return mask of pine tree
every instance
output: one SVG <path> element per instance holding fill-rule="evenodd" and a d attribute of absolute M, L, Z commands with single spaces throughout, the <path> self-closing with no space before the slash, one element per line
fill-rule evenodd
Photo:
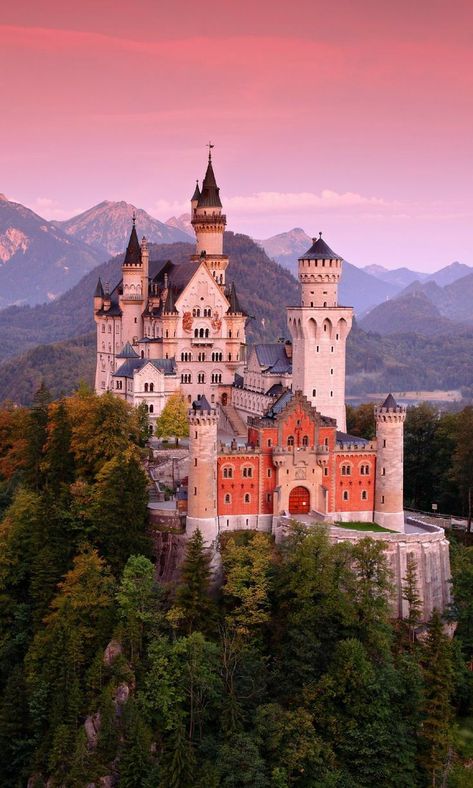
<path fill-rule="evenodd" d="M 42 486 L 43 479 L 42 477 L 41 468 L 47 436 L 48 414 L 51 397 L 43 382 L 35 395 L 30 413 L 27 435 L 27 447 L 26 451 L 27 461 L 27 466 L 25 470 L 25 478 L 29 486 L 34 490 L 39 490 Z"/>
<path fill-rule="evenodd" d="M 68 412 L 64 401 L 62 400 L 51 410 L 48 427 L 48 435 L 45 450 L 45 455 L 41 467 L 45 479 L 45 483 L 53 496 L 58 496 L 62 486 L 71 484 L 74 479 L 74 459 L 71 449 L 71 443 L 72 431 Z"/>
<path fill-rule="evenodd" d="M 202 534 L 198 528 L 187 544 L 185 557 L 182 566 L 180 583 L 176 592 L 175 605 L 170 614 L 170 620 L 175 622 L 179 629 L 189 634 L 196 630 L 204 632 L 212 631 L 215 623 L 215 605 L 210 595 L 211 572 L 209 551 L 205 549 Z"/>
<path fill-rule="evenodd" d="M 406 562 L 406 573 L 403 579 L 403 597 L 406 601 L 408 606 L 408 613 L 405 622 L 407 629 L 409 643 L 413 644 L 415 640 L 415 631 L 421 619 L 422 602 L 418 592 L 417 573 L 417 565 L 414 556 L 409 553 Z"/>
<path fill-rule="evenodd" d="M 156 435 L 161 438 L 174 437 L 177 445 L 180 438 L 187 437 L 189 433 L 187 410 L 186 404 L 183 396 L 179 391 L 170 396 L 159 417 L 156 424 Z"/>
<path fill-rule="evenodd" d="M 130 556 L 124 569 L 120 585 L 116 597 L 119 608 L 118 613 L 123 625 L 123 638 L 129 649 L 131 662 L 135 663 L 141 657 L 145 636 L 157 621 L 157 605 L 162 592 L 154 578 L 154 566 L 146 557 L 140 555 L 136 556 Z"/>
<path fill-rule="evenodd" d="M 441 616 L 435 609 L 428 626 L 428 634 L 423 651 L 424 697 L 422 712 L 423 719 L 420 740 L 420 763 L 430 778 L 432 786 L 439 786 L 443 784 L 451 742 L 451 728 L 453 713 L 451 702 L 453 691 L 453 664 L 451 643 L 444 631 Z"/>

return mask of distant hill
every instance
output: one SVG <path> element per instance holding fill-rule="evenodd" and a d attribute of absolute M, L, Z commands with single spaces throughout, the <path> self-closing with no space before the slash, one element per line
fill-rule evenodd
<path fill-rule="evenodd" d="M 426 336 L 453 333 L 458 324 L 451 320 L 442 316 L 439 310 L 422 290 L 414 289 L 375 307 L 365 316 L 360 321 L 361 328 L 384 335 L 410 332 Z"/>
<path fill-rule="evenodd" d="M 54 302 L 33 307 L 13 307 L 0 311 L 0 360 L 25 351 L 40 343 L 56 342 L 88 333 L 94 328 L 92 298 L 98 277 L 114 286 L 121 277 L 121 263 L 124 255 L 119 255 L 96 268 L 82 279 L 77 285 Z M 253 318 L 248 324 L 249 336 L 262 339 L 283 335 L 286 330 L 285 305 L 289 303 L 298 303 L 299 293 L 297 283 L 288 271 L 269 259 L 261 248 L 248 237 L 229 232 L 225 233 L 225 248 L 231 259 L 226 276 L 229 283 L 234 278 L 242 305 Z M 194 250 L 194 245 L 189 243 L 179 243 L 168 245 L 150 245 L 150 258 L 155 259 L 171 259 L 177 263 L 187 260 Z"/>
<path fill-rule="evenodd" d="M 36 304 L 53 300 L 70 288 L 85 274 L 104 259 L 100 252 L 75 239 L 68 236 L 52 223 L 45 220 L 23 205 L 9 201 L 2 195 L 0 199 L 0 309 L 14 303 Z"/>
<path fill-rule="evenodd" d="M 104 201 L 80 214 L 65 221 L 53 223 L 67 234 L 89 245 L 101 253 L 101 260 L 124 251 L 129 238 L 133 213 L 135 213 L 137 229 L 140 239 L 144 234 L 149 242 L 162 243 L 189 242 L 187 234 L 177 227 L 166 224 L 150 216 L 147 212 L 124 201 L 115 202 L 111 201 Z"/>
<path fill-rule="evenodd" d="M 360 324 L 365 330 L 376 331 L 383 334 L 394 334 L 400 332 L 413 332 L 428 336 L 447 333 L 467 327 L 473 323 L 473 271 L 466 276 L 462 277 L 443 287 L 431 279 L 423 282 L 413 282 L 393 299 L 376 307 L 361 319 Z"/>
<path fill-rule="evenodd" d="M 303 253 L 309 249 L 312 243 L 312 239 L 305 232 L 302 228 L 293 228 L 292 230 L 278 234 L 264 240 L 258 240 L 255 242 L 262 246 L 268 256 L 276 261 L 293 273 L 297 277 L 297 260 Z"/>
<path fill-rule="evenodd" d="M 473 274 L 473 267 L 461 263 L 455 260 L 454 262 L 427 276 L 424 281 L 432 281 L 442 287 L 451 284 L 464 277 L 470 274 Z"/>
<path fill-rule="evenodd" d="M 188 212 L 177 217 L 174 216 L 166 220 L 166 225 L 180 230 L 190 236 L 191 239 L 194 240 L 194 231 L 191 222 L 191 216 Z"/>
<path fill-rule="evenodd" d="M 362 270 L 371 275 L 398 288 L 399 291 L 403 289 L 413 282 L 416 281 L 422 281 L 427 278 L 427 275 L 410 269 L 405 267 L 401 267 L 396 269 L 387 269 L 381 265 L 373 264 L 364 267 Z"/>

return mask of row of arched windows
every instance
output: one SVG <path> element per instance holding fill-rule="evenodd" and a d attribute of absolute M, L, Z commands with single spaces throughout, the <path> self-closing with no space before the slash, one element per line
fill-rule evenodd
<path fill-rule="evenodd" d="M 217 352 L 213 352 L 211 356 L 211 360 L 214 362 L 222 362 L 223 360 L 223 353 L 220 351 L 215 351 Z"/>
<path fill-rule="evenodd" d="M 223 478 L 230 478 L 228 479 L 234 478 L 234 467 L 231 465 L 225 465 L 222 469 L 222 474 Z M 253 472 L 254 468 L 253 465 L 246 465 L 241 468 L 241 473 L 244 478 L 253 478 Z"/>
<path fill-rule="evenodd" d="M 309 437 L 305 434 L 302 438 L 301 444 L 304 448 L 309 446 Z M 294 445 L 294 437 L 293 435 L 289 435 L 287 439 L 287 446 L 289 447 L 293 447 Z"/>
<path fill-rule="evenodd" d="M 147 392 L 154 392 L 154 384 L 153 382 L 149 383 L 146 382 L 144 385 L 144 391 Z"/>
<path fill-rule="evenodd" d="M 211 317 L 212 313 L 212 309 L 210 307 L 207 307 L 203 308 L 202 313 L 203 317 Z M 193 317 L 200 317 L 201 315 L 201 311 L 200 307 L 197 307 L 193 308 L 192 313 Z"/>
<path fill-rule="evenodd" d="M 198 328 L 194 329 L 194 338 L 208 338 L 209 336 L 209 330 L 208 328 L 204 329 L 204 328 L 197 329 Z"/>
<path fill-rule="evenodd" d="M 220 384 L 222 381 L 222 374 L 220 373 L 212 373 L 211 378 L 212 385 L 213 384 Z"/>
<path fill-rule="evenodd" d="M 341 476 L 348 476 L 352 475 L 352 464 L 348 463 L 341 464 Z M 360 475 L 366 476 L 370 475 L 370 465 L 367 463 L 362 463 L 359 467 Z"/>

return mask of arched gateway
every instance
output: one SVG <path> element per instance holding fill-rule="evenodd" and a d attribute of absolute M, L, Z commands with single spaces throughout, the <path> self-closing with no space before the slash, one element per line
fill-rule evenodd
<path fill-rule="evenodd" d="M 308 514 L 310 510 L 310 494 L 308 488 L 301 486 L 296 486 L 291 492 L 289 498 L 289 514 Z"/>

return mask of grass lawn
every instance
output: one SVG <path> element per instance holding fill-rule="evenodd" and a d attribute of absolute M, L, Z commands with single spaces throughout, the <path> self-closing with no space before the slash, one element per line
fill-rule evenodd
<path fill-rule="evenodd" d="M 352 522 L 335 522 L 336 527 L 359 531 L 382 532 L 393 533 L 393 531 L 389 529 L 385 528 L 381 526 L 376 523 L 364 522 L 359 522 L 356 521 Z"/>

